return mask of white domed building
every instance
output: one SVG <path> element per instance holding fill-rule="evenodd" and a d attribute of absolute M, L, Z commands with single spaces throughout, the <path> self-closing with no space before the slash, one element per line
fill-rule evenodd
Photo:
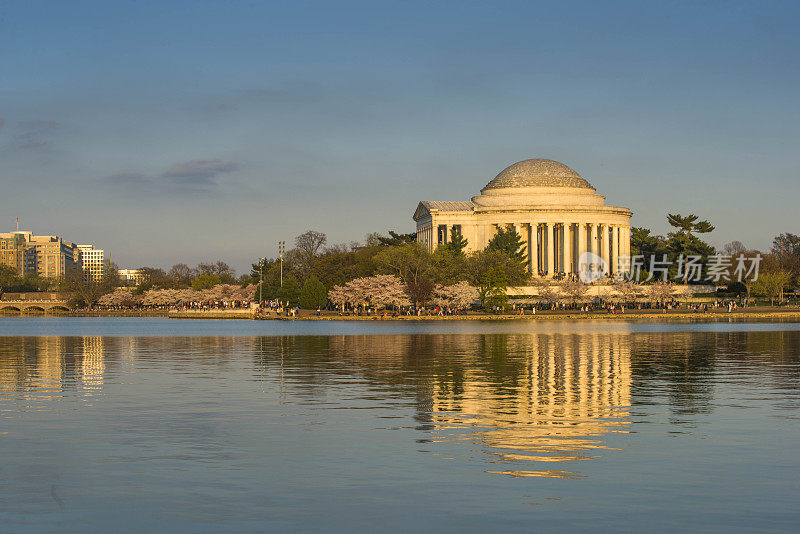
<path fill-rule="evenodd" d="M 567 165 L 550 159 L 529 159 L 512 164 L 501 172 L 482 189 L 480 194 L 469 201 L 420 201 L 413 217 L 417 226 L 417 240 L 433 251 L 438 245 L 448 242 L 453 226 L 467 241 L 467 251 L 483 250 L 500 227 L 515 228 L 526 244 L 529 270 L 533 273 L 551 276 L 557 273 L 577 273 L 585 269 L 579 263 L 582 253 L 592 252 L 603 258 L 607 272 L 614 273 L 618 268 L 627 270 L 620 258 L 630 257 L 630 220 L 633 212 L 623 207 L 607 206 L 603 195 L 598 194 L 588 181 Z"/>

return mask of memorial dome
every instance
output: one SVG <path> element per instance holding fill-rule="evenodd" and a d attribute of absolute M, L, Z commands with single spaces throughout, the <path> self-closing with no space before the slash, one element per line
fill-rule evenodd
<path fill-rule="evenodd" d="M 518 188 L 537 187 L 565 187 L 593 189 L 591 185 L 575 171 L 567 165 L 550 159 L 538 158 L 524 160 L 513 164 L 501 171 L 493 180 L 488 183 L 484 189 Z"/>

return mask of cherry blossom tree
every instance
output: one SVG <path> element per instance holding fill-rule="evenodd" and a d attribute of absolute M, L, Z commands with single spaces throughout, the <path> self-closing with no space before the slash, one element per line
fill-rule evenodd
<path fill-rule="evenodd" d="M 347 291 L 344 286 L 335 285 L 328 293 L 328 297 L 335 306 L 343 310 L 348 302 L 348 298 Z"/>
<path fill-rule="evenodd" d="M 410 306 L 410 301 L 405 291 L 405 287 L 397 276 L 391 275 L 377 275 L 368 277 L 357 278 L 341 286 L 334 286 L 329 293 L 330 300 L 339 307 L 349 304 L 355 307 L 362 306 L 372 306 L 378 308 L 383 308 L 391 306 Z"/>
<path fill-rule="evenodd" d="M 674 285 L 672 282 L 666 281 L 658 281 L 645 286 L 645 293 L 649 300 L 653 302 L 663 301 L 671 297 Z"/>
<path fill-rule="evenodd" d="M 571 304 L 575 305 L 586 300 L 586 295 L 589 289 L 587 285 L 578 280 L 567 278 L 559 282 L 559 290 Z"/>
<path fill-rule="evenodd" d="M 441 306 L 451 306 L 459 308 L 467 308 L 479 299 L 479 293 L 478 289 L 470 285 L 466 281 L 462 281 L 449 286 L 437 286 L 434 292 L 434 304 Z"/>
<path fill-rule="evenodd" d="M 107 306 L 122 306 L 133 307 L 141 304 L 143 299 L 142 295 L 134 295 L 131 289 L 121 287 L 116 289 L 112 292 L 104 295 L 98 300 L 99 304 Z"/>
<path fill-rule="evenodd" d="M 635 302 L 639 290 L 641 286 L 633 281 L 622 277 L 614 280 L 613 285 L 614 290 L 619 294 L 624 302 Z"/>

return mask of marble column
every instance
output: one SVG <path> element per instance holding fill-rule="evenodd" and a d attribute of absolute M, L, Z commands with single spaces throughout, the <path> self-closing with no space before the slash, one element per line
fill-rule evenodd
<path fill-rule="evenodd" d="M 538 276 L 538 231 L 537 224 L 533 222 L 529 224 L 529 270 L 534 276 Z"/>
<path fill-rule="evenodd" d="M 547 273 L 548 277 L 552 277 L 555 272 L 555 241 L 556 231 L 555 224 L 549 221 L 546 226 L 547 230 L 547 241 L 548 245 L 547 250 Z"/>
<path fill-rule="evenodd" d="M 587 226 L 585 222 L 583 222 L 578 224 L 578 244 L 576 252 L 578 256 L 578 273 L 584 269 L 580 264 L 580 258 L 583 253 L 587 251 Z"/>
<path fill-rule="evenodd" d="M 619 236 L 620 234 L 618 225 L 615 225 L 610 228 L 612 228 L 612 232 L 611 253 L 610 260 L 611 274 L 617 274 L 619 267 Z"/>
<path fill-rule="evenodd" d="M 512 223 L 511 227 L 512 227 L 515 232 L 520 236 L 522 244 L 525 248 L 525 253 L 527 257 L 527 251 L 529 247 L 529 244 L 527 240 L 527 233 L 525 229 L 523 224 L 519 223 Z"/>
<path fill-rule="evenodd" d="M 600 242 L 601 250 L 601 256 L 605 262 L 606 265 L 604 273 L 605 271 L 607 273 L 610 266 L 610 259 L 609 254 L 610 254 L 609 231 L 609 225 L 605 224 L 600 226 L 600 232 L 601 238 Z"/>
<path fill-rule="evenodd" d="M 573 273 L 573 248 L 574 240 L 572 239 L 571 224 L 566 222 L 563 223 L 564 233 L 564 272 L 568 274 Z"/>
<path fill-rule="evenodd" d="M 621 240 L 622 244 L 622 255 L 629 259 L 625 262 L 626 266 L 629 266 L 631 261 L 630 258 L 631 254 L 630 245 L 630 227 L 625 225 L 622 229 L 622 236 Z M 626 271 L 630 272 L 630 267 L 627 267 L 626 270 Z"/>

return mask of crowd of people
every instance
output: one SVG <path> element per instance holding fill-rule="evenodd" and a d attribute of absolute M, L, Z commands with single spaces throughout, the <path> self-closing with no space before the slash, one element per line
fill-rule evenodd
<path fill-rule="evenodd" d="M 175 311 L 198 310 L 250 309 L 251 301 L 243 300 L 210 300 L 206 301 L 193 301 L 172 303 L 154 304 L 146 304 L 142 302 L 132 302 L 117 304 L 103 304 L 99 303 L 87 308 L 87 311 L 123 311 L 160 310 Z"/>

